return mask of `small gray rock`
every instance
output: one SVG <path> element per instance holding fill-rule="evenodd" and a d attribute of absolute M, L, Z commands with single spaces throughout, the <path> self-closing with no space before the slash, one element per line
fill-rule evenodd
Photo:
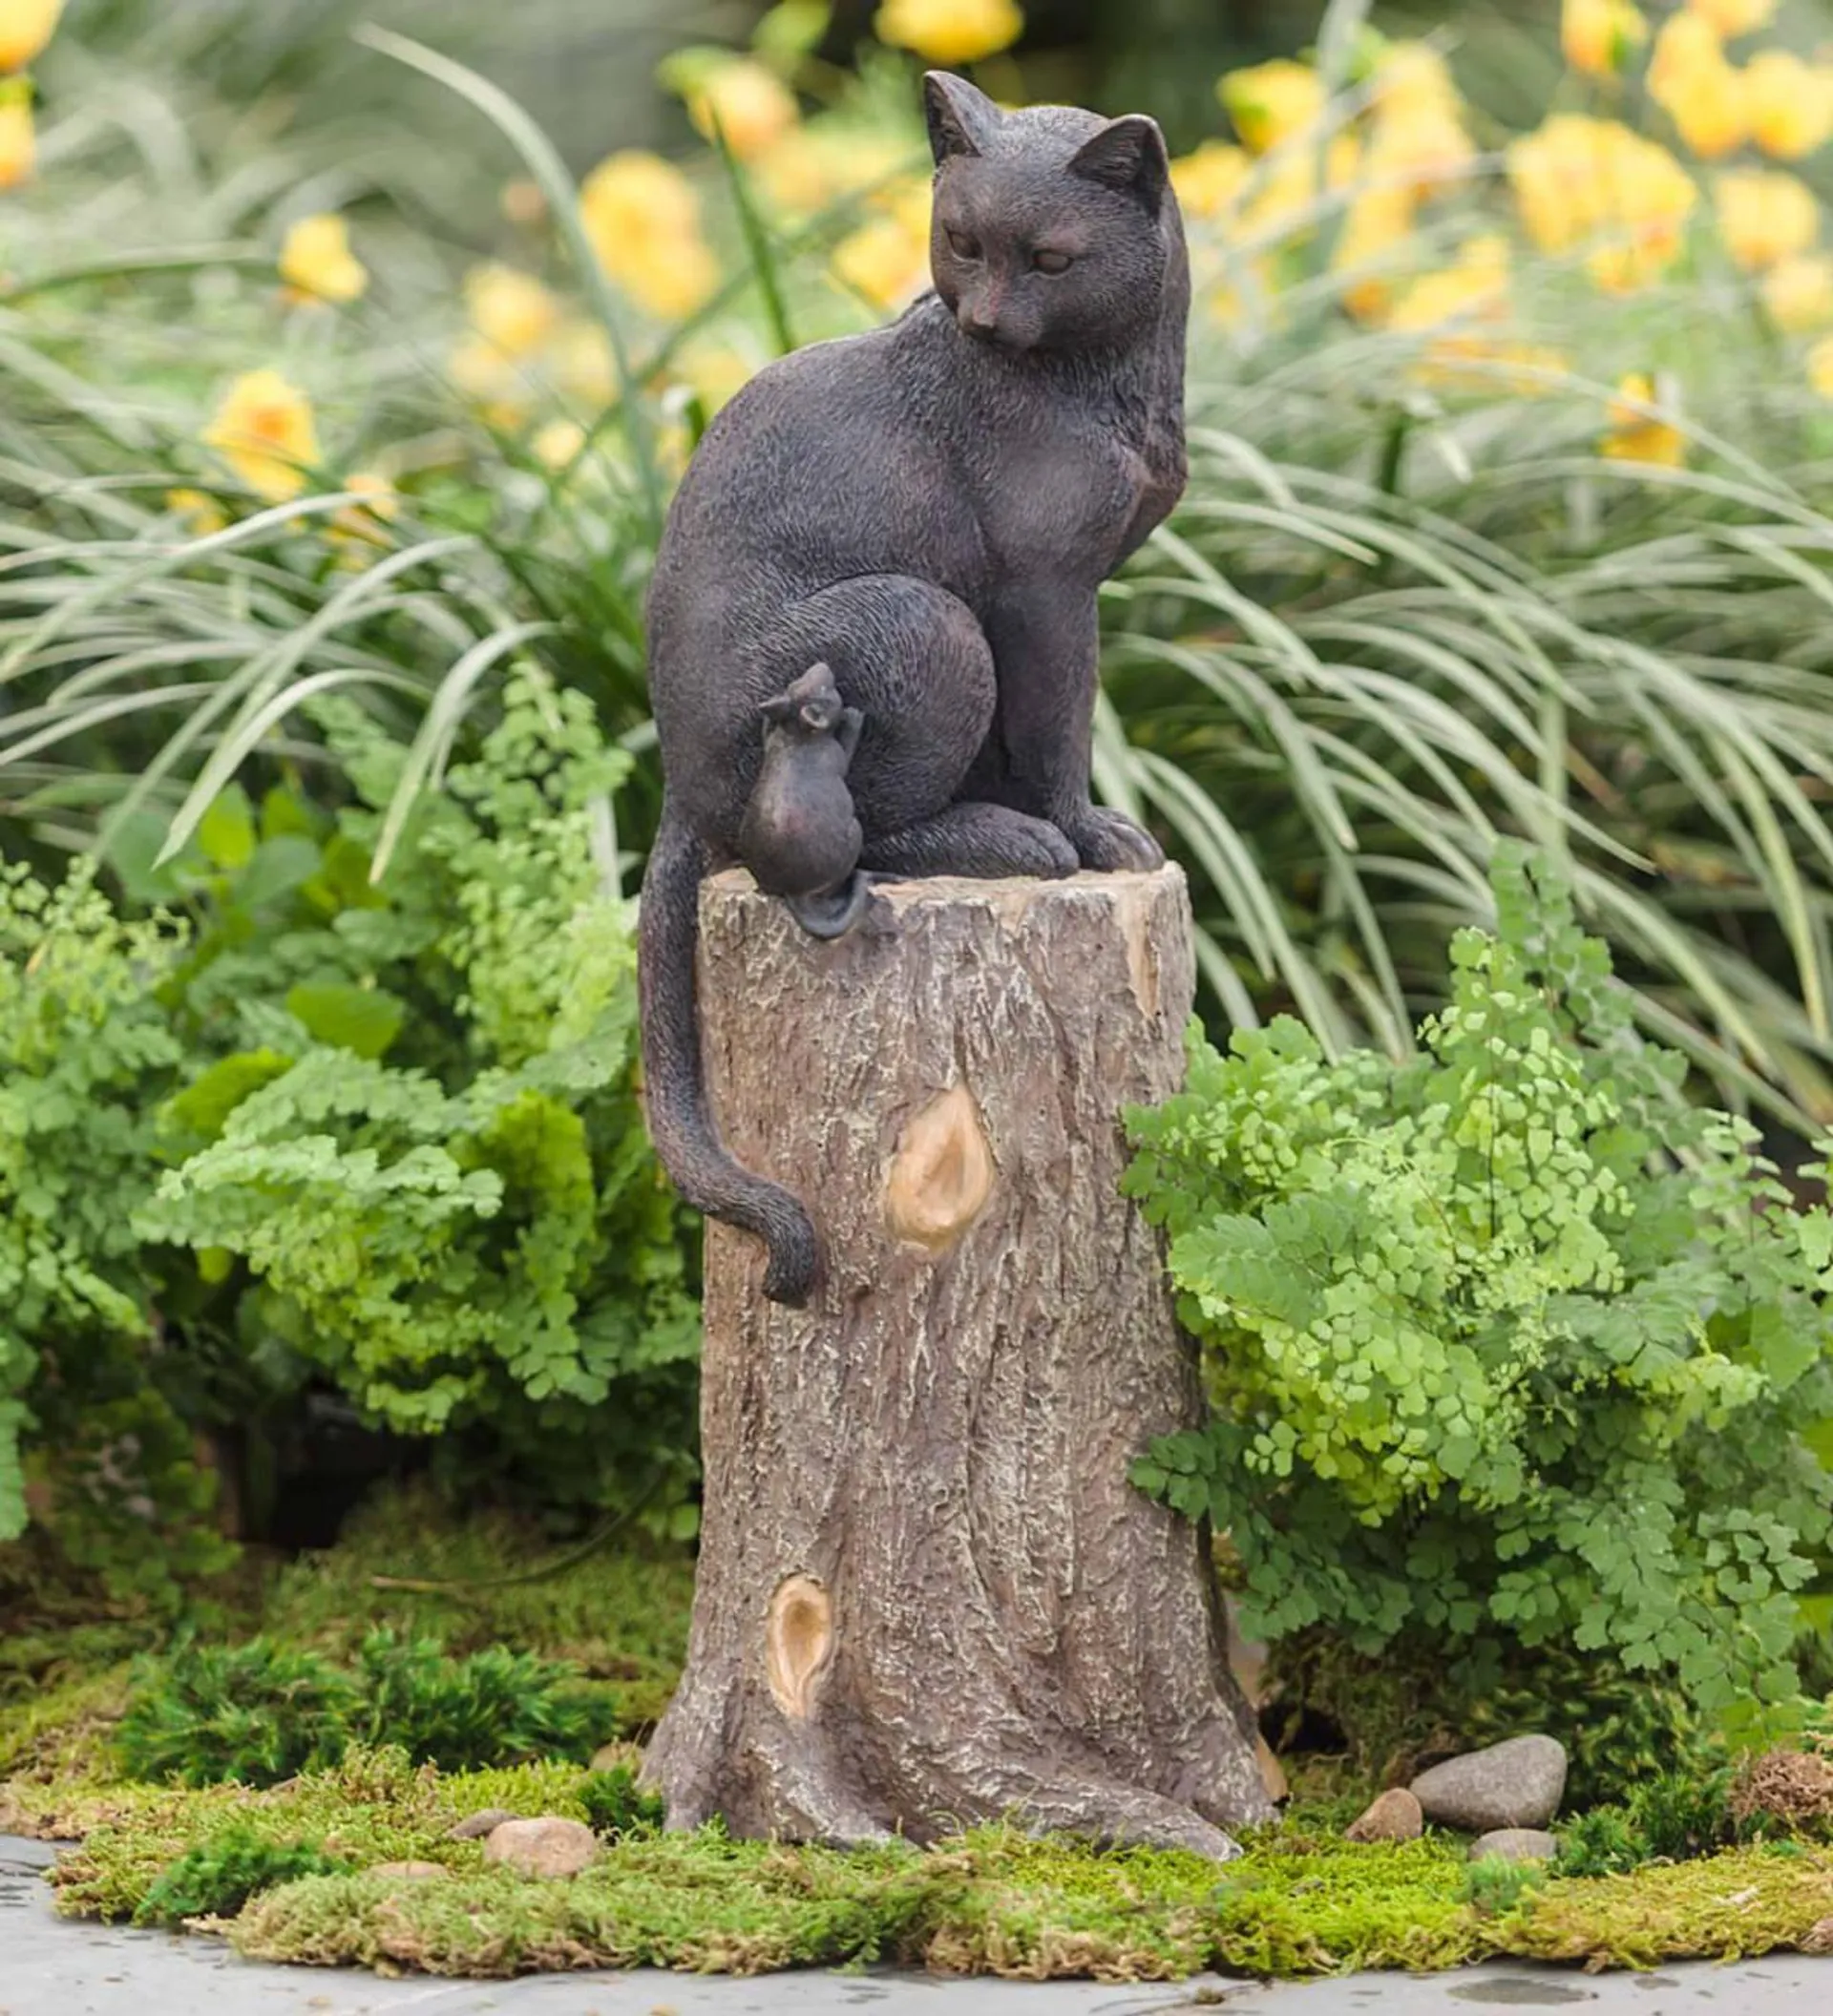
<path fill-rule="evenodd" d="M 484 1856 L 489 1862 L 505 1865 L 524 1875 L 540 1878 L 562 1878 L 578 1875 L 600 1858 L 600 1846 L 589 1826 L 567 1817 L 550 1816 L 507 1819 L 493 1832 L 485 1842 Z"/>
<path fill-rule="evenodd" d="M 1567 1774 L 1567 1754 L 1559 1741 L 1542 1734 L 1513 1738 L 1451 1759 L 1422 1774 L 1411 1786 L 1427 1821 L 1477 1835 L 1497 1830 L 1544 1827 L 1558 1811 Z"/>
<path fill-rule="evenodd" d="M 1345 1831 L 1345 1839 L 1352 1842 L 1401 1841 L 1418 1839 L 1422 1834 L 1423 1817 L 1420 1802 L 1409 1790 L 1395 1788 L 1382 1793 L 1371 1804 Z"/>
<path fill-rule="evenodd" d="M 1549 1861 L 1556 1858 L 1558 1844 L 1551 1833 L 1534 1829 L 1514 1828 L 1487 1832 L 1470 1844 L 1468 1858 L 1474 1862 L 1490 1857 L 1513 1863 Z"/>
<path fill-rule="evenodd" d="M 506 1809 L 485 1809 L 460 1821 L 449 1831 L 449 1838 L 459 1839 L 478 1839 L 487 1838 L 505 1822 L 518 1816 Z"/>

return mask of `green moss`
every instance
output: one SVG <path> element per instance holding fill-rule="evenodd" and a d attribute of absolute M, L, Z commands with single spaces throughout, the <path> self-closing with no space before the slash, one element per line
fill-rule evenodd
<path fill-rule="evenodd" d="M 1686 1959 L 1738 1959 L 1799 1946 L 1818 1922 L 1833 1915 L 1833 1852 L 1778 1844 L 1742 1848 L 1689 1862 L 1643 1867 L 1630 1874 L 1549 1881 L 1497 1929 L 1504 1950 L 1522 1957 L 1646 1968 Z"/>
<path fill-rule="evenodd" d="M 239 1952 L 268 1960 L 496 1977 L 552 1968 L 640 1965 L 737 1972 L 884 1960 L 941 1971 L 1036 1979 L 1174 1980 L 1204 1969 L 1296 1977 L 1361 1967 L 1428 1969 L 1505 1954 L 1636 1965 L 1797 1946 L 1833 1909 L 1833 1851 L 1775 1845 L 1593 1880 L 1549 1875 L 1529 1889 L 1473 1880 L 1462 1842 L 1434 1835 L 1414 1843 L 1355 1845 L 1315 1829 L 1315 1813 L 1251 1838 L 1241 1859 L 1220 1867 L 1188 1855 L 1142 1850 L 1108 1852 L 987 1827 L 923 1852 L 902 1844 L 853 1853 L 729 1840 L 716 1825 L 690 1836 L 628 1834 L 572 1881 L 533 1881 L 486 1864 L 480 1843 L 451 1838 L 453 1822 L 484 1807 L 590 1818 L 598 1775 L 558 1764 L 448 1776 L 385 1750 L 270 1790 L 111 1787 L 71 1816 L 91 1832 L 56 1871 L 60 1909 L 122 1920 L 143 1915 L 229 1861 L 260 1879 L 227 1933 Z M 304 1846 L 350 1870 L 272 1883 L 277 1856 Z M 374 1874 L 375 1863 L 408 1859 L 439 1862 L 448 1878 L 411 1882 Z"/>

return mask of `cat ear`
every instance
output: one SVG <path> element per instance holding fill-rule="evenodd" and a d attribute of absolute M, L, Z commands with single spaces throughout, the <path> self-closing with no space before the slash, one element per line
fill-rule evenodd
<path fill-rule="evenodd" d="M 1114 189 L 1135 194 L 1149 207 L 1156 210 L 1169 179 L 1169 161 L 1163 135 L 1155 121 L 1144 115 L 1128 115 L 1110 121 L 1084 145 L 1069 163 L 1070 173 Z"/>
<path fill-rule="evenodd" d="M 933 156 L 938 167 L 952 156 L 977 157 L 982 154 L 1001 116 L 996 104 L 970 82 L 947 72 L 927 72 L 923 80 L 925 113 Z"/>

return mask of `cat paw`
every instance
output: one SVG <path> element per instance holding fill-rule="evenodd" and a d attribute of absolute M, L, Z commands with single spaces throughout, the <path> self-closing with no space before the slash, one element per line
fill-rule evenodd
<path fill-rule="evenodd" d="M 1166 856 L 1156 841 L 1138 823 L 1113 809 L 1089 806 L 1062 828 L 1075 849 L 1082 868 L 1101 872 L 1148 872 L 1162 866 Z"/>

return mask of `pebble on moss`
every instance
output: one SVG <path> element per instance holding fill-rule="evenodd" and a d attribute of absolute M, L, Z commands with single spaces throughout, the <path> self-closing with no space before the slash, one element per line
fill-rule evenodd
<path fill-rule="evenodd" d="M 1427 1821 L 1471 1833 L 1545 1826 L 1558 1811 L 1567 1774 L 1567 1754 L 1558 1740 L 1545 1735 L 1525 1735 L 1457 1756 L 1420 1774 L 1411 1785 Z"/>
<path fill-rule="evenodd" d="M 1419 1800 L 1412 1792 L 1403 1788 L 1394 1788 L 1380 1794 L 1345 1831 L 1344 1839 L 1358 1843 L 1418 1839 L 1423 1829 L 1423 1814 Z"/>
<path fill-rule="evenodd" d="M 554 1816 L 505 1820 L 491 1833 L 484 1847 L 486 1861 L 505 1865 L 523 1875 L 539 1878 L 564 1878 L 579 1875 L 600 1858 L 600 1844 L 590 1827 L 579 1821 Z"/>
<path fill-rule="evenodd" d="M 1558 1842 L 1550 1833 L 1536 1829 L 1511 1828 L 1489 1831 L 1471 1842 L 1468 1853 L 1471 1861 L 1493 1858 L 1513 1863 L 1552 1861 L 1558 1854 Z"/>

